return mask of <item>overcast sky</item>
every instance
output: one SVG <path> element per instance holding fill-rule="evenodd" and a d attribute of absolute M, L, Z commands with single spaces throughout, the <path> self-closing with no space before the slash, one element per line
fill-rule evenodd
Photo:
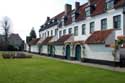
<path fill-rule="evenodd" d="M 34 27 L 37 33 L 37 37 L 38 35 L 38 31 L 40 27 L 40 25 L 42 25 L 45 21 L 47 16 L 48 16 L 52 17 L 56 15 L 64 10 L 64 7 L 65 3 L 68 3 L 73 5 L 74 8 L 74 2 L 77 1 L 81 2 L 82 5 L 84 3 L 88 0 L 0 0 L 0 19 L 5 16 L 8 16 L 12 21 L 13 25 L 13 29 L 12 29 L 14 33 L 19 33 L 19 34 L 25 41 L 25 37 L 30 34 L 29 33 L 32 28 L 33 27 Z"/>

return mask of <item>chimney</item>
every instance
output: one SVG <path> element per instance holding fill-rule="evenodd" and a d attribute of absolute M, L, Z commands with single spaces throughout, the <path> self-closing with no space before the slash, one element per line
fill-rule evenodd
<path fill-rule="evenodd" d="M 80 6 L 80 2 L 75 2 L 75 10 L 78 10 Z"/>
<path fill-rule="evenodd" d="M 67 14 L 72 11 L 72 5 L 69 4 L 65 4 L 65 15 L 69 15 Z"/>
<path fill-rule="evenodd" d="M 50 19 L 50 17 L 47 17 L 47 21 L 51 20 Z"/>

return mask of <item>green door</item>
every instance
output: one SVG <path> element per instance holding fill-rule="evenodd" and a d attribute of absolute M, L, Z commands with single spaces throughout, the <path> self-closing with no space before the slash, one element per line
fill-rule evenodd
<path fill-rule="evenodd" d="M 80 60 L 81 58 L 81 46 L 79 45 L 77 45 L 75 49 L 75 58 L 76 60 Z"/>
<path fill-rule="evenodd" d="M 67 45 L 66 48 L 66 59 L 70 59 L 70 45 Z"/>
<path fill-rule="evenodd" d="M 51 56 L 52 56 L 53 52 L 53 46 L 52 45 L 48 45 L 48 55 Z"/>
<path fill-rule="evenodd" d="M 50 45 L 50 56 L 52 56 L 53 52 L 53 47 L 54 46 Z"/>

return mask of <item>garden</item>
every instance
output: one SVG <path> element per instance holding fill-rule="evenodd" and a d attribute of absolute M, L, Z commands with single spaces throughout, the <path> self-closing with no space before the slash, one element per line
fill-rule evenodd
<path fill-rule="evenodd" d="M 77 64 L 73 64 L 57 60 L 45 57 L 43 57 L 36 55 L 32 54 L 24 53 L 17 55 L 16 52 L 0 52 L 0 83 L 97 83 L 101 82 L 102 83 L 125 83 L 125 73 L 117 72 L 112 71 L 98 68 L 91 67 L 79 65 Z M 6 57 L 4 56 L 11 56 L 11 58 Z M 10 55 L 7 55 L 8 54 Z"/>

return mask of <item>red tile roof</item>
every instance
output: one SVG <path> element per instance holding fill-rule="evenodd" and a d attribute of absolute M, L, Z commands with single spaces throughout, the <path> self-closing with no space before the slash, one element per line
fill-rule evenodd
<path fill-rule="evenodd" d="M 68 41 L 64 43 L 67 43 L 78 44 L 85 44 L 85 41 L 83 40 L 79 41 Z"/>
<path fill-rule="evenodd" d="M 98 44 L 96 43 L 100 44 L 98 43 L 104 43 L 106 39 L 113 31 L 113 29 L 109 29 L 111 30 L 98 31 L 96 31 L 93 33 L 91 35 L 86 41 L 85 43 L 90 44 Z"/>
<path fill-rule="evenodd" d="M 69 39 L 72 35 L 70 34 L 66 35 L 65 35 L 61 37 L 56 41 L 51 44 L 54 44 L 61 45 L 65 43 L 65 41 Z"/>
<path fill-rule="evenodd" d="M 90 5 L 87 4 L 89 3 L 86 3 L 82 5 L 81 5 L 77 11 L 79 12 L 79 16 L 77 17 L 76 22 L 83 20 L 85 20 L 86 16 L 85 15 L 85 8 L 87 7 L 95 4 L 95 9 L 91 12 L 91 16 L 94 16 L 105 13 L 106 12 L 105 8 L 106 0 L 90 0 Z M 72 12 L 70 12 L 67 16 L 68 18 L 66 22 L 65 21 L 65 26 L 66 26 L 72 23 L 72 14 L 75 9 L 73 9 Z M 117 3 L 115 4 L 115 8 L 118 8 L 124 5 L 125 4 L 125 0 L 117 0 Z M 61 20 L 64 15 L 65 17 L 65 11 L 62 12 L 52 18 L 53 19 L 57 18 L 55 19 L 60 20 Z"/>
<path fill-rule="evenodd" d="M 52 18 L 52 19 L 57 18 L 55 19 L 61 20 L 65 13 L 64 11 L 60 13 Z"/>
<path fill-rule="evenodd" d="M 36 38 L 38 39 L 32 39 L 29 43 L 29 45 L 36 45 L 40 38 Z"/>
<path fill-rule="evenodd" d="M 78 11 L 79 12 L 79 16 L 77 17 L 76 22 L 79 21 L 86 19 L 85 18 L 85 11 L 84 11 L 87 5 L 87 3 L 86 3 L 82 5 L 81 5 Z"/>
<path fill-rule="evenodd" d="M 117 0 L 118 2 L 119 3 L 115 4 L 115 8 L 117 8 L 123 6 L 124 6 L 125 2 L 125 0 Z"/>
<path fill-rule="evenodd" d="M 93 16 L 101 14 L 105 12 L 105 0 L 94 0 L 90 3 L 92 4 L 96 4 L 96 6 L 94 10 L 93 11 L 91 16 Z"/>
<path fill-rule="evenodd" d="M 38 39 L 40 40 L 36 43 L 39 45 L 45 40 L 41 38 L 42 39 Z"/>
<path fill-rule="evenodd" d="M 49 44 L 49 40 L 50 42 L 53 37 L 51 36 L 52 37 L 48 37 L 40 44 L 45 45 Z"/>

